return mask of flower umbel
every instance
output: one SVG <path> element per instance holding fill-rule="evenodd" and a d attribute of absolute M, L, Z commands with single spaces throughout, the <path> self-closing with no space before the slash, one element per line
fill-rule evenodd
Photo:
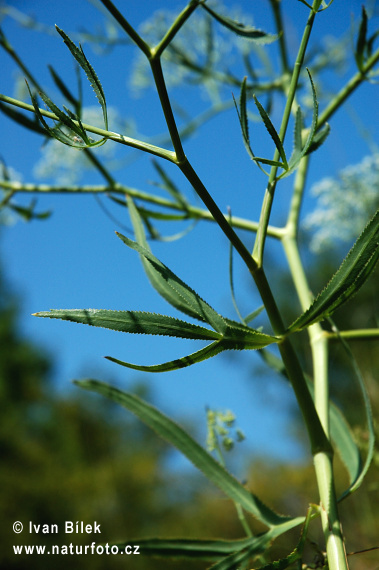
<path fill-rule="evenodd" d="M 310 246 L 313 251 L 318 253 L 334 245 L 337 241 L 349 241 L 357 236 L 378 207 L 379 203 L 379 152 L 365 157 L 359 164 L 349 166 L 341 171 L 336 178 L 325 178 L 311 187 L 311 194 L 318 199 L 318 207 L 304 219 L 304 227 L 308 230 L 314 231 Z"/>

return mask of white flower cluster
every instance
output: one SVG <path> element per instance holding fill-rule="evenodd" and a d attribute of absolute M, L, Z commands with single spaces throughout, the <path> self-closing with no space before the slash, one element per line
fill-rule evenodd
<path fill-rule="evenodd" d="M 73 148 L 62 143 L 55 139 L 52 139 L 42 147 L 42 157 L 37 163 L 34 169 L 34 174 L 36 178 L 44 179 L 49 178 L 53 179 L 56 184 L 65 185 L 74 184 L 78 182 L 89 168 L 93 169 L 93 166 L 83 151 Z M 103 117 L 101 108 L 97 106 L 83 108 L 82 122 L 96 126 L 103 126 Z M 112 141 L 108 141 L 103 145 L 95 149 L 96 155 L 102 160 L 108 161 L 113 158 L 115 154 L 116 146 Z M 127 127 L 120 119 L 117 111 L 113 108 L 107 108 L 109 122 L 113 129 L 121 131 Z"/>
<path fill-rule="evenodd" d="M 337 178 L 325 178 L 311 188 L 311 194 L 317 198 L 318 204 L 317 208 L 304 219 L 304 228 L 315 232 L 310 243 L 311 250 L 317 253 L 336 244 L 337 240 L 346 242 L 357 237 L 379 206 L 379 153 L 365 157 L 359 164 L 349 166 L 340 172 Z"/>

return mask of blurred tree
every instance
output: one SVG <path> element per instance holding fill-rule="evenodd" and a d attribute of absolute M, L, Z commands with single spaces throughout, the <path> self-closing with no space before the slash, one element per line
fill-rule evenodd
<path fill-rule="evenodd" d="M 166 465 L 171 449 L 142 424 L 118 407 L 99 398 L 90 398 L 74 391 L 63 397 L 55 392 L 51 382 L 52 362 L 39 346 L 21 336 L 17 328 L 17 300 L 10 294 L 5 282 L 0 279 L 0 408 L 2 419 L 0 427 L 0 507 L 1 513 L 0 566 L 4 568 L 67 568 L 68 562 L 71 568 L 111 568 L 123 562 L 121 557 L 98 555 L 67 556 L 15 555 L 12 545 L 46 545 L 46 552 L 55 544 L 91 544 L 94 539 L 98 544 L 115 539 L 126 540 L 155 534 L 158 527 L 162 536 L 197 535 L 200 527 L 203 536 L 217 536 L 221 532 L 240 537 L 241 531 L 234 509 L 202 481 L 187 471 L 175 475 Z M 101 535 L 64 534 L 65 521 L 82 521 L 86 524 L 101 523 Z M 36 525 L 58 525 L 59 534 L 29 534 L 29 521 Z M 161 568 L 161 561 L 134 556 L 133 569 Z M 23 522 L 24 531 L 18 535 L 13 533 L 12 526 L 15 521 Z M 181 562 L 180 568 L 203 568 L 204 564 Z M 176 568 L 177 564 L 165 562 L 165 568 Z M 206 504 L 213 505 L 213 515 L 209 513 Z M 137 392 L 145 389 L 137 386 Z"/>

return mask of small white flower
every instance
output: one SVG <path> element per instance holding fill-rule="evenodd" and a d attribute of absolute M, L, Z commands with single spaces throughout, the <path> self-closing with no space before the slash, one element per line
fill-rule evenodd
<path fill-rule="evenodd" d="M 304 219 L 304 228 L 315 232 L 310 243 L 311 250 L 317 253 L 336 244 L 336 241 L 349 241 L 357 237 L 378 207 L 379 203 L 379 153 L 365 157 L 359 164 L 349 166 L 341 171 L 337 178 L 325 178 L 311 187 L 311 194 L 317 198 L 318 207 Z"/>

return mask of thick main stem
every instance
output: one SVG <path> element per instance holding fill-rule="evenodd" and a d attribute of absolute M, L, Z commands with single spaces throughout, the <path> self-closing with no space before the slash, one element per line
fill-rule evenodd
<path fill-rule="evenodd" d="M 320 499 L 322 525 L 325 538 L 329 569 L 334 570 L 347 570 L 348 566 L 338 510 L 335 490 L 333 468 L 333 455 L 332 447 L 330 452 L 324 450 L 314 453 L 314 464 Z M 325 434 L 329 439 L 329 393 L 328 370 L 328 342 L 320 325 L 316 323 L 308 329 L 312 353 L 314 380 L 314 399 L 316 411 L 322 425 Z M 303 310 L 308 308 L 312 300 L 303 266 L 300 257 L 296 239 L 296 226 L 298 219 L 293 210 L 289 217 L 287 228 L 287 234 L 282 241 L 297 293 Z M 298 186 L 299 200 L 293 200 L 292 204 L 300 208 L 300 186 Z M 298 177 L 298 183 L 301 176 L 305 180 L 306 166 Z"/>

